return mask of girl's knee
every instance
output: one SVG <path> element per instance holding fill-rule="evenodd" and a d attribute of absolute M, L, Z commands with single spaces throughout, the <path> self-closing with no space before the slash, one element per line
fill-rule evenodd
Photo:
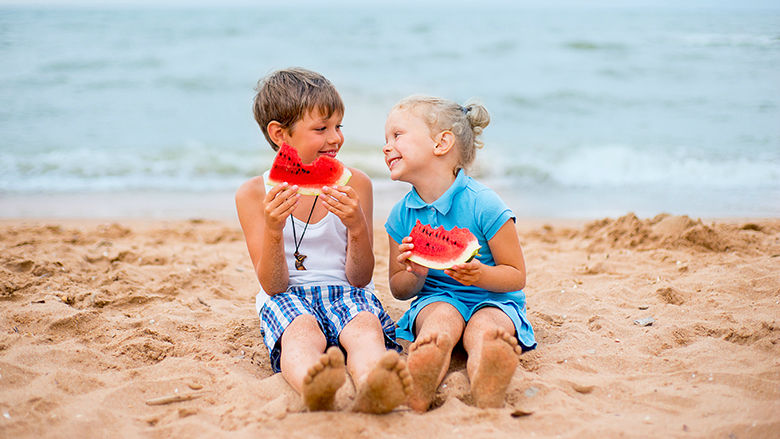
<path fill-rule="evenodd" d="M 452 305 L 446 302 L 434 302 L 424 307 L 418 314 L 415 320 L 416 331 L 418 335 L 425 330 L 430 330 L 437 333 L 446 332 L 453 336 L 456 341 L 464 328 L 465 322 L 459 311 Z"/>
<path fill-rule="evenodd" d="M 513 321 L 506 313 L 497 307 L 487 306 L 476 311 L 471 317 L 467 323 L 465 331 L 470 332 L 476 331 L 481 332 L 498 329 L 506 331 L 510 334 L 514 334 L 515 330 Z"/>

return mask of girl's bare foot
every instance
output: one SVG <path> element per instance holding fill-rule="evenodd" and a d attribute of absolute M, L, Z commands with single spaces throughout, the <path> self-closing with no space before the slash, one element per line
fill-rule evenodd
<path fill-rule="evenodd" d="M 482 348 L 476 361 L 475 371 L 471 383 L 471 389 L 475 404 L 481 408 L 497 408 L 503 406 L 506 390 L 519 363 L 518 356 L 521 351 L 515 338 L 503 330 L 497 329 L 484 333 Z"/>
<path fill-rule="evenodd" d="M 406 400 L 412 383 L 406 364 L 395 351 L 387 350 L 382 356 L 374 368 L 368 374 L 364 382 L 359 384 L 353 411 L 377 414 L 388 413 Z"/>
<path fill-rule="evenodd" d="M 408 404 L 413 410 L 420 412 L 427 411 L 435 396 L 440 380 L 443 376 L 444 368 L 449 366 L 448 362 L 451 348 L 448 335 L 430 335 L 419 339 L 409 346 L 408 364 L 409 372 L 412 378 L 413 386 L 409 397 Z"/>
<path fill-rule="evenodd" d="M 302 388 L 302 397 L 305 405 L 311 411 L 329 410 L 333 409 L 335 395 L 338 390 L 344 383 L 346 379 L 345 360 L 344 355 L 338 347 L 331 346 L 307 372 L 307 374 L 304 378 Z"/>

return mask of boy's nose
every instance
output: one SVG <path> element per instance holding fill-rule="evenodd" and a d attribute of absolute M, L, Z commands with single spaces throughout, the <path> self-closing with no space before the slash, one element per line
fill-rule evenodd
<path fill-rule="evenodd" d="M 387 154 L 388 153 L 391 151 L 391 146 L 390 148 L 389 142 L 385 142 L 385 143 L 382 149 L 383 153 Z"/>
<path fill-rule="evenodd" d="M 332 144 L 341 143 L 342 139 L 342 137 L 339 132 L 335 130 L 331 130 L 329 135 L 328 138 L 328 142 Z"/>

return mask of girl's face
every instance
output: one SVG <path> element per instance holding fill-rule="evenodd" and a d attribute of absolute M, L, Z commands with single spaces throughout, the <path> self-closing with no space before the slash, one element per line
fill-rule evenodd
<path fill-rule="evenodd" d="M 430 129 L 422 118 L 409 109 L 396 109 L 389 114 L 385 126 L 385 139 L 386 143 L 383 149 L 386 164 L 390 171 L 392 180 L 400 180 L 414 184 L 413 179 L 422 177 L 426 174 L 417 171 L 424 169 L 428 161 L 434 158 L 433 151 L 436 143 L 432 137 Z"/>
<path fill-rule="evenodd" d="M 315 109 L 306 113 L 304 117 L 298 121 L 289 129 L 282 130 L 283 141 L 297 150 L 303 163 L 307 164 L 312 162 L 322 155 L 335 157 L 344 142 L 344 137 L 341 130 L 342 114 L 335 113 L 328 118 Z"/>

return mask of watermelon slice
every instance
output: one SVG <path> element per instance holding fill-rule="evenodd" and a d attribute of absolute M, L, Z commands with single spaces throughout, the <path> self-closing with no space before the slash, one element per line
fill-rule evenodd
<path fill-rule="evenodd" d="M 306 195 L 319 195 L 323 186 L 345 185 L 349 180 L 352 172 L 339 161 L 329 156 L 321 156 L 312 163 L 307 165 L 303 164 L 297 151 L 285 142 L 279 150 L 270 170 L 263 175 L 266 184 L 274 186 L 283 182 L 298 186 L 298 193 Z"/>
<path fill-rule="evenodd" d="M 435 229 L 428 225 L 423 225 L 418 219 L 410 234 L 414 247 L 409 260 L 429 268 L 442 270 L 448 269 L 457 264 L 471 261 L 478 253 L 480 246 L 476 237 L 466 228 L 455 227 L 451 230 L 445 230 L 442 225 Z"/>

